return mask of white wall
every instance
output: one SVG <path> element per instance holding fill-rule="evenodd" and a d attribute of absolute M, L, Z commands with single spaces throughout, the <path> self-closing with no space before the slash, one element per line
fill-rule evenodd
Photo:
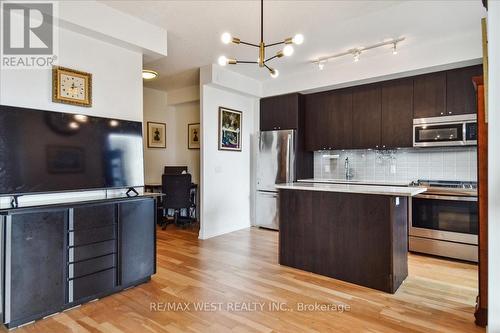
<path fill-rule="evenodd" d="M 258 104 L 258 98 L 244 95 L 217 85 L 203 85 L 201 89 L 202 156 L 201 219 L 200 238 L 204 239 L 241 229 L 251 227 L 251 203 L 254 190 L 253 183 L 252 152 L 254 148 L 252 143 L 254 134 L 258 127 L 255 121 L 255 116 L 259 109 Z M 242 152 L 218 150 L 218 111 L 219 105 L 243 112 L 242 123 Z"/>
<path fill-rule="evenodd" d="M 50 69 L 1 69 L 0 82 L 0 104 L 80 114 L 138 121 L 142 121 L 142 54 L 64 29 L 56 29 L 59 33 L 59 65 L 91 73 L 93 82 L 92 86 L 93 104 L 90 108 L 52 102 L 52 73 Z"/>
<path fill-rule="evenodd" d="M 144 133 L 147 133 L 147 121 L 166 123 L 166 148 L 147 148 L 147 134 L 144 138 L 145 160 L 145 183 L 161 183 L 161 177 L 165 165 L 177 166 L 180 165 L 187 165 L 188 169 L 192 176 L 192 181 L 198 184 L 200 172 L 200 150 L 188 149 L 187 144 L 188 133 L 187 129 L 188 123 L 200 123 L 200 111 L 199 96 L 193 93 L 199 89 L 182 89 L 167 92 L 149 88 L 144 88 Z"/>
<path fill-rule="evenodd" d="M 489 94 L 488 98 L 489 106 L 489 122 L 488 126 L 489 136 L 489 171 L 488 175 L 489 204 L 488 225 L 489 235 L 489 270 L 488 321 L 489 319 L 488 332 L 495 333 L 500 332 L 500 217 L 500 174 L 498 171 L 500 167 L 500 129 L 500 1 L 489 1 L 488 22 L 488 39 L 489 77 Z"/>

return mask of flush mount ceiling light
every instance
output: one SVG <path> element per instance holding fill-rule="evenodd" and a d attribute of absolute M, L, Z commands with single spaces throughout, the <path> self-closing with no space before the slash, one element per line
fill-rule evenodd
<path fill-rule="evenodd" d="M 390 40 L 364 47 L 347 50 L 347 51 L 332 55 L 331 56 L 321 57 L 313 61 L 312 62 L 318 66 L 319 70 L 323 70 L 326 62 L 333 59 L 348 55 L 352 55 L 354 62 L 358 62 L 360 59 L 360 55 L 366 51 L 381 47 L 388 45 L 392 45 L 392 53 L 397 56 L 398 52 L 397 47 L 399 43 L 405 40 L 405 37 L 401 37 L 399 38 Z"/>
<path fill-rule="evenodd" d="M 231 35 L 230 33 L 226 32 L 221 35 L 221 41 L 225 44 L 233 43 L 236 44 L 241 44 L 258 48 L 259 50 L 259 56 L 257 61 L 244 61 L 228 58 L 223 55 L 218 58 L 218 63 L 220 66 L 224 66 L 228 64 L 257 64 L 262 68 L 267 68 L 271 77 L 274 78 L 278 77 L 279 71 L 267 65 L 268 62 L 276 58 L 280 58 L 284 56 L 291 56 L 294 52 L 293 44 L 298 45 L 302 44 L 304 40 L 304 35 L 298 34 L 293 37 L 287 38 L 280 42 L 268 44 L 264 43 L 263 24 L 263 0 L 261 0 L 260 37 L 260 43 L 257 44 L 245 42 Z M 266 48 L 275 46 L 285 44 L 282 50 L 278 51 L 275 55 L 266 59 L 265 56 Z"/>
<path fill-rule="evenodd" d="M 151 80 L 155 79 L 159 76 L 158 72 L 151 70 L 145 70 L 145 68 L 142 72 L 142 78 L 145 80 Z"/>

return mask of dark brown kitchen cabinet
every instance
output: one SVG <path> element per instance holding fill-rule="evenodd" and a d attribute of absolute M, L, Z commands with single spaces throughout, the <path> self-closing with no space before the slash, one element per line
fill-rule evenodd
<path fill-rule="evenodd" d="M 305 123 L 306 127 L 306 150 L 319 150 L 343 149 L 352 147 L 352 93 L 347 89 L 337 90 L 307 95 L 305 101 L 306 119 Z"/>
<path fill-rule="evenodd" d="M 352 132 L 352 148 L 356 149 L 379 148 L 381 144 L 381 110 L 381 86 L 378 84 L 372 84 L 353 88 L 352 97 L 352 115 L 353 119 Z"/>
<path fill-rule="evenodd" d="M 412 133 L 413 127 L 413 80 L 409 78 L 389 81 L 382 83 L 381 139 L 382 148 L 412 147 L 413 143 L 413 137 Z"/>
<path fill-rule="evenodd" d="M 414 77 L 414 83 L 413 104 L 414 108 L 413 113 L 413 118 L 420 118 L 437 117 L 446 115 L 446 93 L 447 89 L 446 84 L 446 72 L 437 72 Z"/>
<path fill-rule="evenodd" d="M 298 93 L 289 94 L 262 98 L 260 101 L 260 130 L 265 131 L 269 130 L 298 129 L 299 117 L 302 100 L 302 96 Z"/>
<path fill-rule="evenodd" d="M 328 144 L 326 139 L 327 127 L 322 124 L 327 121 L 328 113 L 325 106 L 327 102 L 328 92 L 324 92 L 307 95 L 305 97 L 305 146 L 306 150 L 310 151 L 323 150 Z"/>
<path fill-rule="evenodd" d="M 482 65 L 477 65 L 468 67 L 455 69 L 446 72 L 446 115 L 472 114 L 477 112 L 476 99 L 476 95 L 472 80 L 473 77 L 482 75 L 483 72 Z"/>

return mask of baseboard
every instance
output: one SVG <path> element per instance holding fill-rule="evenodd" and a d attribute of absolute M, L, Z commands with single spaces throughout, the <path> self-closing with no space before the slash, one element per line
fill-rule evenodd
<path fill-rule="evenodd" d="M 252 227 L 251 225 L 247 225 L 249 226 L 245 226 L 227 229 L 228 230 L 223 230 L 219 232 L 213 233 L 208 233 L 206 234 L 201 232 L 201 228 L 200 227 L 200 231 L 198 239 L 202 240 L 206 240 L 210 238 L 216 237 L 233 232 L 245 229 L 248 229 Z"/>
<path fill-rule="evenodd" d="M 474 312 L 475 320 L 475 324 L 481 327 L 486 327 L 487 325 L 487 309 L 483 308 L 477 307 L 475 313 Z"/>

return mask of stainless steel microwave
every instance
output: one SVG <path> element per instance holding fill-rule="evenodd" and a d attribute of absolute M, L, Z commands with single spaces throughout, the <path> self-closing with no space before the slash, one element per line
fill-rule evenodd
<path fill-rule="evenodd" d="M 476 114 L 468 114 L 466 115 L 459 115 L 439 117 L 414 119 L 413 122 L 413 147 L 419 147 L 454 146 L 477 145 L 477 118 Z"/>

